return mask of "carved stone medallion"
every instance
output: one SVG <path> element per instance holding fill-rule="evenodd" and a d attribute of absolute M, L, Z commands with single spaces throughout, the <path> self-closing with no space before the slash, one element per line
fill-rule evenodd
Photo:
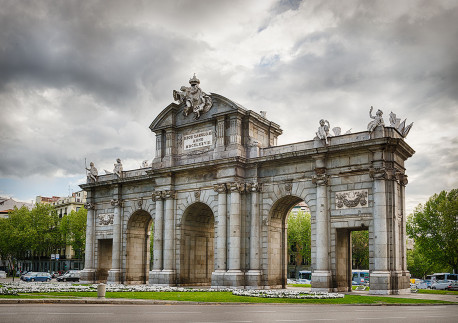
<path fill-rule="evenodd" d="M 347 191 L 341 192 L 336 193 L 336 209 L 344 209 L 360 207 L 368 207 L 368 190 L 355 190 L 351 191 Z"/>

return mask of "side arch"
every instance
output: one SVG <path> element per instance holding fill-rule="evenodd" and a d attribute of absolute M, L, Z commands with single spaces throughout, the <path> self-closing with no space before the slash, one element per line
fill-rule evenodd
<path fill-rule="evenodd" d="M 180 255 L 179 285 L 211 285 L 211 276 L 214 269 L 214 255 L 215 219 L 214 214 L 210 206 L 202 202 L 195 202 L 188 206 L 183 213 L 181 224 Z"/>
<path fill-rule="evenodd" d="M 131 284 L 145 284 L 148 280 L 148 276 L 150 261 L 150 240 L 151 226 L 153 220 L 150 214 L 144 210 L 137 210 L 128 218 L 126 233 L 126 283 Z"/>
<path fill-rule="evenodd" d="M 267 252 L 268 256 L 268 285 L 274 288 L 285 288 L 287 283 L 287 215 L 295 205 L 305 200 L 297 196 L 291 195 L 287 195 L 280 198 L 274 202 L 269 213 L 268 238 L 269 244 Z"/>

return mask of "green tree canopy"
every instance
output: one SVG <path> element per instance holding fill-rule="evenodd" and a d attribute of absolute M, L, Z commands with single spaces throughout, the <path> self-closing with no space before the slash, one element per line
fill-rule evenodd
<path fill-rule="evenodd" d="M 457 271 L 458 269 L 458 189 L 454 189 L 449 192 L 443 191 L 438 194 L 433 195 L 424 206 L 420 204 L 409 218 L 407 224 L 407 233 L 410 238 L 414 239 L 415 246 L 423 256 L 434 264 Z"/>
<path fill-rule="evenodd" d="M 295 214 L 290 213 L 288 217 L 288 228 L 287 232 L 288 236 L 288 255 L 294 254 L 297 263 L 301 264 L 304 259 L 306 263 L 311 263 L 311 222 L 310 213 L 306 212 L 299 212 Z"/>
<path fill-rule="evenodd" d="M 369 269 L 369 230 L 363 230 L 361 231 L 351 231 L 352 237 L 351 235 L 352 241 L 352 260 L 354 269 Z"/>
<path fill-rule="evenodd" d="M 87 211 L 85 208 L 81 208 L 77 211 L 71 211 L 71 213 L 63 216 L 60 222 L 60 231 L 65 240 L 66 244 L 71 245 L 73 249 L 77 254 L 84 251 L 85 247 L 86 233 L 86 229 Z"/>

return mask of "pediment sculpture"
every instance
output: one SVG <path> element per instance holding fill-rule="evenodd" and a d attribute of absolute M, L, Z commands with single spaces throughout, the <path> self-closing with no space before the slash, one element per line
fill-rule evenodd
<path fill-rule="evenodd" d="M 183 113 L 186 117 L 192 112 L 194 113 L 194 117 L 196 120 L 199 119 L 202 114 L 207 112 L 211 109 L 212 105 L 212 101 L 211 97 L 202 91 L 199 86 L 200 81 L 195 74 L 189 81 L 191 87 L 182 86 L 179 91 L 173 89 L 173 96 L 174 100 L 180 103 L 185 102 L 185 107 Z"/>

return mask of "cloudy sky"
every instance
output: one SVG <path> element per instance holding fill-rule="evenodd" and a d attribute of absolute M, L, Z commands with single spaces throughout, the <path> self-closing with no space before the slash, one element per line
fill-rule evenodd
<path fill-rule="evenodd" d="M 391 111 L 415 124 L 406 140 L 417 152 L 406 164 L 409 181 L 407 188 L 407 211 L 436 192 L 458 187 L 458 22 L 458 1 L 381 1 L 249 0 L 211 1 L 40 1 L 0 0 L 0 194 L 28 202 L 38 196 L 65 196 L 85 181 L 84 160 L 93 161 L 100 171 L 113 168 L 116 157 L 122 158 L 124 169 L 138 168 L 144 159 L 152 160 L 154 153 L 154 136 L 147 127 L 161 110 L 173 101 L 172 91 L 187 83 L 195 72 L 204 91 L 221 94 L 254 111 L 266 110 L 269 119 L 281 125 L 284 133 L 279 139 L 279 145 L 313 139 L 320 118 L 328 119 L 332 126 L 356 132 L 365 130 L 369 121 L 368 112 L 371 105 L 384 111 L 386 124 Z"/>

